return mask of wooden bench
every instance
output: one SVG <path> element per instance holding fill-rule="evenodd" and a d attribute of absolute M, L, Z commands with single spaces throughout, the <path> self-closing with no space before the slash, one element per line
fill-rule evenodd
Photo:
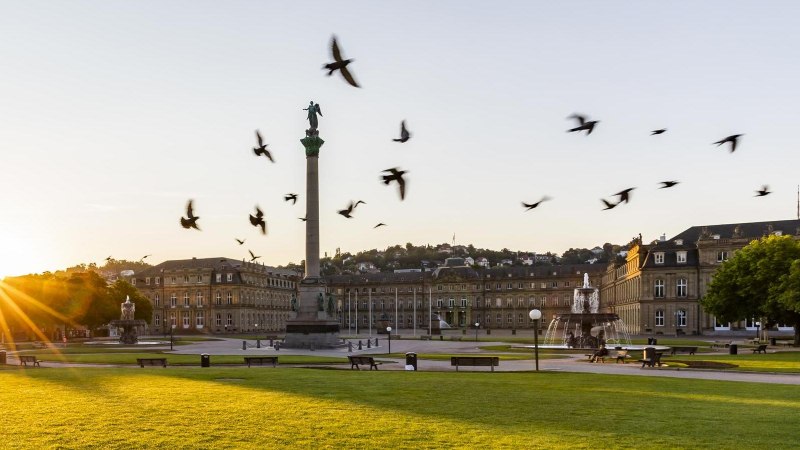
<path fill-rule="evenodd" d="M 663 352 L 655 352 L 651 358 L 647 359 L 641 359 L 636 361 L 642 363 L 642 369 L 646 366 L 653 367 L 656 365 L 660 368 L 662 364 L 661 359 Z"/>
<path fill-rule="evenodd" d="M 429 335 L 422 335 L 421 337 L 420 335 L 420 340 L 431 340 L 431 336 Z"/>
<path fill-rule="evenodd" d="M 761 344 L 754 348 L 753 351 L 754 354 L 763 352 L 765 355 L 767 352 L 767 344 Z"/>
<path fill-rule="evenodd" d="M 137 358 L 137 362 L 143 369 L 145 365 L 156 366 L 160 365 L 165 368 L 167 367 L 167 358 Z"/>
<path fill-rule="evenodd" d="M 698 348 L 699 347 L 685 346 L 676 346 L 671 348 L 671 355 L 674 355 L 673 356 L 678 352 L 686 352 L 691 355 L 694 355 Z"/>
<path fill-rule="evenodd" d="M 381 362 L 376 362 L 373 357 L 365 356 L 348 356 L 349 361 L 351 364 L 351 369 L 355 369 L 360 370 L 360 365 L 368 365 L 370 370 L 374 369 L 378 370 L 377 365 L 382 364 Z"/>
<path fill-rule="evenodd" d="M 263 365 L 267 363 L 271 363 L 275 368 L 278 362 L 278 356 L 245 356 L 244 360 L 248 367 L 251 367 L 251 364 Z"/>
<path fill-rule="evenodd" d="M 33 367 L 37 366 L 41 367 L 40 364 L 40 360 L 37 359 L 36 356 L 32 355 L 21 355 L 19 356 L 18 356 L 20 363 L 20 365 L 26 366 L 27 367 L 29 362 Z"/>
<path fill-rule="evenodd" d="M 451 366 L 455 366 L 457 371 L 459 370 L 459 366 L 490 366 L 493 373 L 494 367 L 499 365 L 499 357 L 477 356 L 453 356 L 451 359 Z"/>

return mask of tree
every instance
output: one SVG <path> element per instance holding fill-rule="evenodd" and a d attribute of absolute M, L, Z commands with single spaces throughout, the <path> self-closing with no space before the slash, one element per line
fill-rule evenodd
<path fill-rule="evenodd" d="M 791 236 L 769 236 L 752 242 L 736 253 L 718 269 L 709 285 L 707 294 L 699 300 L 705 311 L 715 315 L 721 322 L 737 321 L 752 318 L 761 319 L 766 328 L 779 323 L 793 324 L 795 332 L 794 340 L 796 344 L 800 343 L 800 243 Z"/>

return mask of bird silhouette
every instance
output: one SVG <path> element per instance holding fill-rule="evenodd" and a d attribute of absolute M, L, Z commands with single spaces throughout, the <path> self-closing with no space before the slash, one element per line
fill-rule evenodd
<path fill-rule="evenodd" d="M 718 147 L 726 143 L 730 143 L 730 151 L 731 153 L 735 152 L 736 148 L 738 144 L 738 138 L 744 135 L 742 134 L 735 134 L 737 135 L 732 135 L 725 138 L 719 141 L 712 143 L 717 145 Z"/>
<path fill-rule="evenodd" d="M 241 240 L 237 238 L 235 238 L 236 242 L 240 245 L 243 245 L 245 243 L 246 239 Z"/>
<path fill-rule="evenodd" d="M 527 211 L 531 210 L 539 206 L 542 202 L 546 201 L 551 200 L 551 198 L 547 196 L 543 196 L 542 199 L 537 202 L 532 204 L 528 204 L 524 202 L 522 202 L 523 207 L 525 207 Z"/>
<path fill-rule="evenodd" d="M 274 163 L 274 160 L 270 152 L 267 148 L 268 144 L 263 144 L 263 139 L 259 131 L 260 130 L 256 130 L 256 135 L 257 139 L 258 147 L 254 147 L 253 150 L 256 156 L 265 155 L 270 161 Z"/>
<path fill-rule="evenodd" d="M 105 260 L 107 261 L 105 262 L 109 262 L 113 259 L 112 256 L 108 256 Z"/>
<path fill-rule="evenodd" d="M 354 207 L 354 208 L 358 206 L 360 204 L 365 204 L 367 203 L 361 200 L 359 200 L 355 202 Z"/>
<path fill-rule="evenodd" d="M 599 121 L 586 121 L 586 117 L 578 114 L 573 114 L 568 117 L 568 119 L 574 118 L 578 120 L 580 126 L 567 130 L 569 132 L 586 131 L 586 135 L 591 134 L 594 128 Z"/>
<path fill-rule="evenodd" d="M 379 223 L 372 228 L 377 228 L 382 226 L 386 226 L 386 224 L 381 222 L 382 223 Z"/>
<path fill-rule="evenodd" d="M 305 217 L 301 217 L 303 218 L 297 218 L 300 220 L 304 222 L 308 221 L 307 220 L 307 218 Z"/>
<path fill-rule="evenodd" d="M 606 207 L 602 209 L 604 210 L 608 210 L 612 209 L 618 205 L 618 203 L 611 203 L 604 199 L 601 199 L 601 200 L 604 204 Z"/>
<path fill-rule="evenodd" d="M 338 213 L 348 219 L 352 218 L 352 213 L 355 207 L 354 203 L 351 201 L 348 207 L 342 210 L 339 210 Z"/>
<path fill-rule="evenodd" d="M 262 256 L 257 256 L 250 250 L 248 250 L 249 253 L 251 257 L 250 262 L 254 262 L 257 259 L 261 257 Z"/>
<path fill-rule="evenodd" d="M 651 131 L 651 136 L 653 135 L 657 135 L 665 133 L 668 130 L 665 128 L 661 128 L 663 129 L 659 129 Z"/>
<path fill-rule="evenodd" d="M 756 197 L 762 197 L 770 194 L 771 192 L 769 189 L 768 185 L 763 185 L 761 190 L 754 191 L 757 193 Z"/>
<path fill-rule="evenodd" d="M 298 196 L 298 195 L 294 193 L 289 193 L 284 196 L 284 200 L 288 202 L 289 201 L 291 200 L 294 206 L 296 203 Z"/>
<path fill-rule="evenodd" d="M 628 188 L 615 194 L 613 194 L 619 196 L 619 199 L 618 204 L 623 202 L 628 203 L 629 201 L 630 196 L 630 192 L 636 188 L 634 187 L 630 188 Z"/>
<path fill-rule="evenodd" d="M 256 216 L 250 215 L 249 218 L 250 222 L 253 226 L 261 228 L 261 233 L 266 236 L 266 223 L 263 218 L 263 213 L 257 205 L 256 208 Z"/>
<path fill-rule="evenodd" d="M 384 184 L 388 185 L 391 181 L 395 181 L 398 183 L 400 196 L 401 200 L 404 200 L 405 194 L 406 180 L 402 177 L 408 171 L 403 171 L 396 168 L 392 168 L 382 171 L 385 172 L 389 172 L 389 175 L 382 175 L 382 179 Z"/>
<path fill-rule="evenodd" d="M 146 255 L 141 258 L 140 257 L 139 263 L 144 263 L 144 259 L 148 258 L 148 257 L 152 255 L 149 254 L 147 255 Z"/>
<path fill-rule="evenodd" d="M 187 229 L 192 228 L 200 230 L 197 224 L 198 217 L 193 215 L 193 200 L 189 200 L 187 206 L 186 210 L 187 218 L 181 217 L 180 222 L 183 228 Z"/>
<path fill-rule="evenodd" d="M 344 59 L 342 58 L 340 49 L 335 35 L 333 35 L 331 43 L 331 52 L 334 62 L 325 64 L 323 68 L 328 70 L 327 76 L 331 76 L 334 71 L 338 70 L 347 82 L 351 85 L 358 88 L 360 87 L 346 67 L 355 59 Z"/>
<path fill-rule="evenodd" d="M 410 134 L 407 129 L 405 124 L 405 120 L 404 120 L 402 121 L 401 122 L 401 129 L 400 138 L 398 139 L 393 139 L 394 142 L 398 142 L 403 143 L 407 142 L 410 138 Z"/>
<path fill-rule="evenodd" d="M 663 181 L 659 183 L 663 184 L 662 185 L 659 189 L 669 188 L 679 184 L 679 181 Z"/>

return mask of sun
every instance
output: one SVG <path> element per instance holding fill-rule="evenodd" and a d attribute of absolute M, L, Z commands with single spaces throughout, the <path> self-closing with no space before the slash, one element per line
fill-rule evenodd
<path fill-rule="evenodd" d="M 38 245 L 27 239 L 5 233 L 0 233 L 0 248 L 4 249 L 0 255 L 0 280 L 9 276 L 14 276 L 43 271 L 44 262 L 38 247 Z"/>

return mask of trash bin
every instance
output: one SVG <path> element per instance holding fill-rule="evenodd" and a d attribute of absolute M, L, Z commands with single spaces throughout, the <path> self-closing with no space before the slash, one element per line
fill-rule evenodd
<path fill-rule="evenodd" d="M 776 338 L 770 338 L 769 341 L 771 346 L 775 346 L 777 345 L 776 342 Z"/>
<path fill-rule="evenodd" d="M 210 367 L 210 356 L 211 355 L 203 353 L 205 354 L 201 354 L 201 367 Z"/>
<path fill-rule="evenodd" d="M 729 354 L 732 355 L 737 355 L 738 353 L 738 345 L 736 344 L 730 344 L 729 349 Z"/>
<path fill-rule="evenodd" d="M 652 341 L 652 345 L 658 345 L 657 343 L 657 339 L 655 338 L 653 338 Z"/>
<path fill-rule="evenodd" d="M 411 352 L 407 352 L 406 355 L 405 370 L 411 370 L 416 371 L 417 369 L 417 353 Z"/>
<path fill-rule="evenodd" d="M 647 345 L 653 345 L 653 338 L 649 337 L 647 339 Z"/>
<path fill-rule="evenodd" d="M 0 365 L 3 365 L 7 364 L 7 353 L 5 350 L 1 350 L 3 351 L 0 351 Z"/>

